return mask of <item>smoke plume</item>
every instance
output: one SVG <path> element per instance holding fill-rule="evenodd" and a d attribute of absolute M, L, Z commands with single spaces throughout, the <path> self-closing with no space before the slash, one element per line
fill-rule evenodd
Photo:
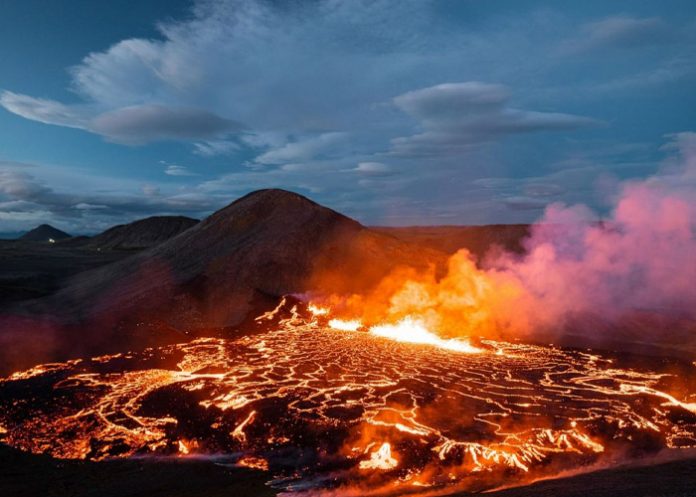
<path fill-rule="evenodd" d="M 633 180 L 621 184 L 609 215 L 602 219 L 585 206 L 550 205 L 541 220 L 533 226 L 523 255 L 492 251 L 478 267 L 467 250 L 461 250 L 450 258 L 446 274 L 442 276 L 434 269 L 428 272 L 402 271 L 390 275 L 371 294 L 335 300 L 331 304 L 342 313 L 358 315 L 366 322 L 392 321 L 407 318 L 417 319 L 429 328 L 443 335 L 497 336 L 503 334 L 525 335 L 552 331 L 558 333 L 569 323 L 593 318 L 594 322 L 615 323 L 638 314 L 690 320 L 696 318 L 696 133 L 680 133 L 669 147 L 677 153 L 664 163 L 660 174 L 641 181 Z"/>
<path fill-rule="evenodd" d="M 587 207 L 555 204 L 548 207 L 542 220 L 534 226 L 531 237 L 526 242 L 526 254 L 521 257 L 505 255 L 490 262 L 490 266 L 517 279 L 537 305 L 535 312 L 540 318 L 553 322 L 569 314 L 588 313 L 598 314 L 608 319 L 614 319 L 633 311 L 645 310 L 696 317 L 696 133 L 684 133 L 677 136 L 675 141 L 679 151 L 679 160 L 669 162 L 664 173 L 642 181 L 630 181 L 622 185 L 614 208 L 609 218 L 597 222 Z"/>

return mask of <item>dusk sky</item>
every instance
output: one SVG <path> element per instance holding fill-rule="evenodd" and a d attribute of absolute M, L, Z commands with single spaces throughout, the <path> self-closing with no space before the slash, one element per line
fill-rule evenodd
<path fill-rule="evenodd" d="M 200 218 L 255 189 L 274 187 L 295 191 L 370 225 L 532 223 L 549 203 L 586 204 L 599 213 L 605 212 L 620 181 L 655 175 L 675 151 L 676 134 L 696 131 L 696 4 L 693 0 L 593 1 L 251 1 L 15 1 L 3 2 L 0 14 L 0 232 L 26 230 L 46 221 L 73 234 L 98 232 L 109 226 L 156 214 L 180 214 Z"/>

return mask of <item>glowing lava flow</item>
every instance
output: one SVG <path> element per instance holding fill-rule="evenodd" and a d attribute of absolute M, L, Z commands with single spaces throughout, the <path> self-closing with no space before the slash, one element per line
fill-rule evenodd
<path fill-rule="evenodd" d="M 148 350 L 39 366 L 0 380 L 0 436 L 5 443 L 24 450 L 62 458 L 97 459 L 143 455 L 229 454 L 240 465 L 264 470 L 286 491 L 329 486 L 336 495 L 354 485 L 363 496 L 376 489 L 398 493 L 425 486 L 432 490 L 481 490 L 542 478 L 596 464 L 611 464 L 626 457 L 696 446 L 696 417 L 693 388 L 695 372 L 691 364 L 673 365 L 667 370 L 657 370 L 583 351 L 542 346 L 483 341 L 473 350 L 433 335 L 415 321 L 345 333 L 328 327 L 330 312 L 318 315 L 287 303 L 259 317 L 260 331 L 234 338 L 208 338 Z"/>
<path fill-rule="evenodd" d="M 328 322 L 328 326 L 333 329 L 344 331 L 356 331 L 361 328 L 362 324 L 359 320 L 343 320 L 334 318 L 336 319 L 332 319 Z"/>
<path fill-rule="evenodd" d="M 359 465 L 359 469 L 370 469 L 389 470 L 394 468 L 398 465 L 398 461 L 392 457 L 390 444 L 386 442 L 381 445 L 379 449 L 373 452 L 369 460 L 361 461 Z"/>
<path fill-rule="evenodd" d="M 456 339 L 443 339 L 434 334 L 426 329 L 422 323 L 409 317 L 406 317 L 393 326 L 389 324 L 370 327 L 370 333 L 382 337 L 402 342 L 418 344 L 423 344 L 430 345 L 453 351 L 465 353 L 480 353 L 484 350 L 474 347 L 465 341 Z"/>
<path fill-rule="evenodd" d="M 464 353 L 481 353 L 485 350 L 473 346 L 467 341 L 459 339 L 443 339 L 425 328 L 424 324 L 419 320 L 410 317 L 406 317 L 395 324 L 386 324 L 371 326 L 367 331 L 376 336 L 400 342 L 429 345 L 448 350 Z M 343 320 L 335 318 L 328 321 L 328 326 L 333 329 L 344 331 L 356 331 L 364 327 L 359 320 Z M 316 317 L 326 314 L 326 308 L 309 308 Z M 319 309 L 322 313 L 316 313 L 313 309 Z"/>

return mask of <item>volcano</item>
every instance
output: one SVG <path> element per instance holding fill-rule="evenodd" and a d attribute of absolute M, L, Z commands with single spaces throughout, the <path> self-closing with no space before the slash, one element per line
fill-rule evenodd
<path fill-rule="evenodd" d="M 48 224 L 42 224 L 21 236 L 19 239 L 25 241 L 33 241 L 48 242 L 52 240 L 55 241 L 71 238 L 72 236 Z"/>

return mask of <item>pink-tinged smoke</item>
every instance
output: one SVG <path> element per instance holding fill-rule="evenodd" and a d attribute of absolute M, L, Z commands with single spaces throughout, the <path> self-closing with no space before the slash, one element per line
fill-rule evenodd
<path fill-rule="evenodd" d="M 629 181 L 622 185 L 613 211 L 608 218 L 599 221 L 587 207 L 555 204 L 548 207 L 542 220 L 534 226 L 530 237 L 526 242 L 527 253 L 517 258 L 507 254 L 488 262 L 500 273 L 518 281 L 525 290 L 528 315 L 532 325 L 559 325 L 565 318 L 590 314 L 606 320 L 615 320 L 636 312 L 647 312 L 683 318 L 696 318 L 696 133 L 683 133 L 675 136 L 674 145 L 679 154 L 666 164 L 662 174 L 640 181 Z"/>
<path fill-rule="evenodd" d="M 550 205 L 541 220 L 533 226 L 522 255 L 492 251 L 479 267 L 465 249 L 449 258 L 446 274 L 442 274 L 434 267 L 424 273 L 414 270 L 394 271 L 366 295 L 332 296 L 327 304 L 344 317 L 359 317 L 362 322 L 372 324 L 416 321 L 427 329 L 444 336 L 529 337 L 534 339 L 561 338 L 566 343 L 579 339 L 578 345 L 607 338 L 616 343 L 631 344 L 642 350 L 647 343 L 682 347 L 682 339 L 692 341 L 696 352 L 696 132 L 676 135 L 672 146 L 677 154 L 664 164 L 662 173 L 644 180 L 625 182 L 619 187 L 611 214 L 602 220 L 585 206 Z"/>

